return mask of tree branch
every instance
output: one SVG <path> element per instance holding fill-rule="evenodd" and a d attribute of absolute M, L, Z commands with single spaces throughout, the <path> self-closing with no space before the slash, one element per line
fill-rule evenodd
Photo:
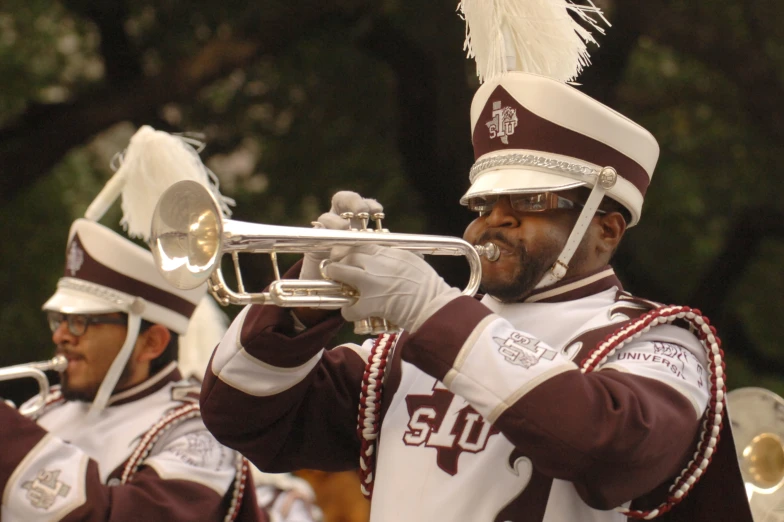
<path fill-rule="evenodd" d="M 738 97 L 746 109 L 749 119 L 775 142 L 784 141 L 784 120 L 778 116 L 784 112 L 784 88 L 774 61 L 767 56 L 764 42 L 755 31 L 759 30 L 753 15 L 746 13 L 745 21 L 748 25 L 743 32 L 747 37 L 732 34 L 717 27 L 706 27 L 705 21 L 701 19 L 699 9 L 680 10 L 663 8 L 661 1 L 651 0 L 642 7 L 648 13 L 641 15 L 651 19 L 655 13 L 659 23 L 652 25 L 649 35 L 659 45 L 675 49 L 681 54 L 692 58 L 721 74 L 739 89 Z"/>
<path fill-rule="evenodd" d="M 426 229 L 432 233 L 460 237 L 471 216 L 457 203 L 465 190 L 464 182 L 473 160 L 469 129 L 469 110 L 471 93 L 465 81 L 464 57 L 456 53 L 454 63 L 436 64 L 429 53 L 421 46 L 407 38 L 400 29 L 385 18 L 375 20 L 372 30 L 363 41 L 364 47 L 389 65 L 396 75 L 398 107 L 397 139 L 406 177 L 428 207 Z M 465 265 L 434 257 L 429 260 L 446 281 L 459 286 L 468 277 Z M 449 89 L 463 97 L 463 104 L 446 107 L 441 95 Z M 460 111 L 465 116 L 456 118 L 461 127 L 445 123 L 444 111 Z"/>
<path fill-rule="evenodd" d="M 124 24 L 129 15 L 127 3 L 123 0 L 104 0 L 97 2 L 90 0 L 68 0 L 64 3 L 70 10 L 92 21 L 96 26 L 100 35 L 100 49 L 104 63 L 107 83 L 113 86 L 120 86 L 134 81 L 142 75 L 142 68 L 138 51 L 132 45 L 124 28 Z"/>
<path fill-rule="evenodd" d="M 604 36 L 596 35 L 601 47 L 592 50 L 592 64 L 582 74 L 578 80 L 581 85 L 580 89 L 593 98 L 611 107 L 616 101 L 618 87 L 622 80 L 628 65 L 629 59 L 636 46 L 638 39 L 652 22 L 653 18 L 649 16 L 641 16 L 640 11 L 644 2 L 638 0 L 624 0 L 615 3 L 615 7 L 610 20 L 612 25 Z"/>
<path fill-rule="evenodd" d="M 784 239 L 784 212 L 771 208 L 748 208 L 734 219 L 734 223 L 727 234 L 723 250 L 715 257 L 711 266 L 705 273 L 700 283 L 695 290 L 690 301 L 709 317 L 724 318 L 729 316 L 732 308 L 728 298 L 734 286 L 744 275 L 749 265 L 753 260 L 761 244 L 765 239 L 772 238 Z"/>
<path fill-rule="evenodd" d="M 152 78 L 140 78 L 123 89 L 104 87 L 71 102 L 55 105 L 31 107 L 20 119 L 16 125 L 0 130 L 0 170 L 8 174 L 0 179 L 0 202 L 10 200 L 40 177 L 46 174 L 70 149 L 85 142 L 93 135 L 120 121 L 152 119 L 160 106 L 166 103 L 186 100 L 206 85 L 234 69 L 245 65 L 258 55 L 261 46 L 256 42 L 225 40 L 214 40 L 203 47 L 199 54 L 183 61 L 170 73 Z"/>
<path fill-rule="evenodd" d="M 347 0 L 337 5 L 326 3 L 317 7 L 305 2 L 286 3 L 276 9 L 265 10 L 264 20 L 260 21 L 252 35 L 245 38 L 215 38 L 204 45 L 197 54 L 165 68 L 167 72 L 155 77 L 139 77 L 120 88 L 116 86 L 105 86 L 81 93 L 77 99 L 61 104 L 32 106 L 12 124 L 0 130 L 0 170 L 5 174 L 0 180 L 0 204 L 13 198 L 51 170 L 69 150 L 88 141 L 91 137 L 118 122 L 127 120 L 142 121 L 155 118 L 160 107 L 167 103 L 190 100 L 205 86 L 238 68 L 247 66 L 261 54 L 276 54 L 337 11 L 344 12 L 365 7 L 365 0 Z"/>

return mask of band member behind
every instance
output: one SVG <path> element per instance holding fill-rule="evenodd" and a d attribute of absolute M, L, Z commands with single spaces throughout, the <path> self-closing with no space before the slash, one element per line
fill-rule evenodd
<path fill-rule="evenodd" d="M 87 218 L 77 219 L 71 226 L 65 251 L 65 270 L 53 295 L 43 306 L 57 354 L 67 358 L 67 368 L 60 374 L 61 381 L 32 419 L 4 403 L 0 404 L 0 489 L 2 493 L 2 518 L 4 522 L 44 520 L 205 520 L 268 520 L 267 515 L 258 507 L 247 461 L 238 453 L 218 443 L 201 422 L 198 403 L 198 382 L 182 378 L 177 363 L 180 336 L 187 332 L 191 316 L 206 296 L 206 287 L 183 292 L 170 287 L 156 269 L 151 252 L 97 222 L 122 191 L 125 223 L 132 230 L 150 230 L 149 207 L 154 205 L 158 195 L 181 175 L 207 182 L 206 170 L 191 145 L 178 138 L 144 126 L 134 135 L 117 171 L 88 209 Z M 144 204 L 136 205 L 124 189 L 135 190 Z M 144 176 L 159 184 L 151 189 Z"/>
<path fill-rule="evenodd" d="M 322 512 L 321 505 L 316 503 L 317 493 L 314 489 L 314 482 L 323 494 L 330 495 L 323 486 L 326 482 L 334 486 L 345 477 L 321 477 L 315 472 L 305 474 L 304 478 L 290 473 L 263 473 L 250 463 L 250 470 L 252 475 L 258 506 L 270 516 L 272 522 L 319 522 L 333 514 L 330 510 L 344 498 L 351 500 L 343 492 L 335 498 L 328 498 L 328 510 Z M 214 347 L 218 344 L 228 325 L 228 318 L 213 299 L 204 298 L 192 316 L 187 335 L 180 337 L 179 369 L 183 375 L 200 384 L 202 380 Z M 339 505 L 340 513 L 345 512 L 347 506 Z M 362 522 L 367 517 L 355 521 Z M 361 494 L 359 500 L 364 503 Z"/>

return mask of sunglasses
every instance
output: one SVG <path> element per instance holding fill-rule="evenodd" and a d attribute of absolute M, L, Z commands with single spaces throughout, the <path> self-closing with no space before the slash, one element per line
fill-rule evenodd
<path fill-rule="evenodd" d="M 65 314 L 51 311 L 47 313 L 47 319 L 50 328 L 53 334 L 65 320 L 69 331 L 74 336 L 80 336 L 84 335 L 91 324 L 109 324 L 126 325 L 128 320 L 124 317 L 111 317 L 107 315 L 71 314 Z"/>
<path fill-rule="evenodd" d="M 558 195 L 553 192 L 542 192 L 544 193 L 526 194 L 512 194 L 508 195 L 510 203 L 512 209 L 518 212 L 541 212 L 556 209 L 582 209 L 584 205 Z M 501 196 L 502 195 L 489 195 L 487 196 L 479 196 L 468 198 L 468 207 L 469 210 L 485 214 L 490 212 Z M 604 214 L 600 209 L 597 213 Z"/>

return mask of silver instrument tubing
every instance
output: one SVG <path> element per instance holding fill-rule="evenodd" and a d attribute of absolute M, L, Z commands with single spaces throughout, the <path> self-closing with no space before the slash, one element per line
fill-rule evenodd
<path fill-rule="evenodd" d="M 53 371 L 62 372 L 68 367 L 68 361 L 64 356 L 59 355 L 47 361 L 35 362 L 0 368 L 0 381 L 5 381 L 24 378 L 31 378 L 37 381 L 39 388 L 39 392 L 30 404 L 19 408 L 20 413 L 28 417 L 35 417 L 43 407 L 48 399 L 50 386 L 48 378 L 44 373 L 46 371 Z"/>
<path fill-rule="evenodd" d="M 479 250 L 462 239 L 452 237 L 384 232 L 377 220 L 376 230 L 336 230 L 268 225 L 223 219 L 220 209 L 212 194 L 196 181 L 181 181 L 171 186 L 161 197 L 154 212 L 151 235 L 151 248 L 159 271 L 170 284 L 181 289 L 196 288 L 207 280 L 210 290 L 222 304 L 257 304 L 272 303 L 280 306 L 297 307 L 301 306 L 331 309 L 343 307 L 355 301 L 357 293 L 345 285 L 332 281 L 290 281 L 279 279 L 272 284 L 267 292 L 251 293 L 245 291 L 237 255 L 241 253 L 264 253 L 271 255 L 276 275 L 278 270 L 275 256 L 279 253 L 329 252 L 332 247 L 371 244 L 404 249 L 418 254 L 464 256 L 469 264 L 470 278 L 462 294 L 475 295 L 481 279 L 480 253 L 497 251 L 497 247 L 485 245 Z M 237 291 L 228 288 L 221 272 L 220 263 L 224 254 L 230 254 L 234 260 L 237 279 Z"/>

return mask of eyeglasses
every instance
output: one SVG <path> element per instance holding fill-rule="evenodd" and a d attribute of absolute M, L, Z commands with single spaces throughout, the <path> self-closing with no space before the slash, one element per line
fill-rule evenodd
<path fill-rule="evenodd" d="M 106 315 L 68 314 L 51 311 L 47 313 L 47 318 L 50 328 L 53 333 L 59 328 L 63 321 L 67 322 L 69 332 L 74 336 L 81 336 L 85 334 L 90 324 L 113 324 L 124 325 L 128 323 L 126 317 L 110 317 Z"/>
<path fill-rule="evenodd" d="M 542 192 L 544 193 L 526 194 L 512 194 L 508 195 L 512 209 L 518 212 L 541 212 L 553 209 L 582 209 L 584 205 L 560 196 L 553 192 Z M 489 213 L 498 200 L 501 195 L 489 195 L 469 198 L 468 203 L 469 210 L 478 212 L 482 214 Z M 597 213 L 604 214 L 600 209 Z"/>

